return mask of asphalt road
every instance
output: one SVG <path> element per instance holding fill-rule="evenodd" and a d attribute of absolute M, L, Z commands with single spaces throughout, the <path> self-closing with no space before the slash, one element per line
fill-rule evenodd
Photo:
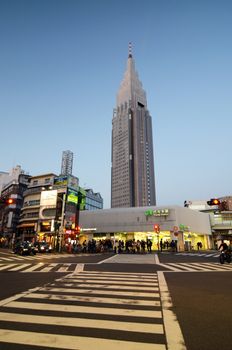
<path fill-rule="evenodd" d="M 129 255 L 115 256 L 111 254 L 76 256 L 38 256 L 34 259 L 23 258 L 19 260 L 10 259 L 11 255 L 0 251 L 0 279 L 1 283 L 0 297 L 0 348 L 6 350 L 35 349 L 39 350 L 52 349 L 112 349 L 125 346 L 125 350 L 148 350 L 152 344 L 152 349 L 189 350 L 214 350 L 231 348 L 232 310 L 231 292 L 232 288 L 232 265 L 221 266 L 218 262 L 217 252 L 204 252 L 200 255 L 160 253 L 158 255 L 134 256 Z M 165 314 L 170 310 L 176 317 L 185 341 L 185 348 L 174 338 L 174 345 L 170 342 L 171 337 L 175 338 L 175 331 L 172 335 L 168 329 L 171 325 L 175 330 L 176 322 L 165 321 Z M 74 321 L 81 316 L 82 326 L 74 327 L 49 324 L 50 319 L 65 317 L 68 307 L 78 308 L 76 312 L 69 311 L 68 316 Z M 165 308 L 165 292 L 162 292 L 162 274 L 167 282 L 169 305 Z M 126 316 L 123 310 L 132 310 L 138 313 L 135 318 Z M 155 314 L 161 312 L 162 318 L 151 318 L 146 315 L 150 311 Z M 158 283 L 159 296 L 153 297 L 158 293 L 148 290 L 153 287 L 154 283 Z M 48 343 L 35 337 L 44 334 L 49 334 Z M 156 327 L 165 326 L 165 334 L 156 329 L 152 332 L 152 326 Z M 32 318 L 24 324 L 20 319 L 20 315 Z M 130 324 L 141 326 L 135 331 L 128 328 Z M 122 309 L 122 314 L 114 313 L 110 310 L 117 308 Z M 109 327 L 109 322 L 115 323 L 117 330 Z M 31 265 L 37 270 L 26 273 L 26 269 L 31 269 Z M 34 337 L 32 343 L 27 339 L 28 334 Z M 36 323 L 36 316 L 41 316 L 41 323 Z M 74 336 L 77 341 L 74 345 L 70 342 Z M 9 272 L 13 268 L 20 268 L 20 263 L 22 269 Z M 143 277 L 145 290 L 141 289 Z M 93 313 L 89 307 L 93 308 L 98 313 Z M 39 286 L 39 290 L 28 291 Z M 146 306 L 150 302 L 157 306 Z M 6 306 L 5 298 L 10 298 Z M 96 325 L 91 326 L 92 319 Z M 150 328 L 147 332 L 146 323 Z M 50 335 L 57 337 L 49 339 Z M 103 311 L 106 307 L 108 314 Z M 97 284 L 99 277 L 101 282 Z M 112 300 L 106 299 L 112 296 Z M 2 338 L 6 339 L 1 343 Z"/>

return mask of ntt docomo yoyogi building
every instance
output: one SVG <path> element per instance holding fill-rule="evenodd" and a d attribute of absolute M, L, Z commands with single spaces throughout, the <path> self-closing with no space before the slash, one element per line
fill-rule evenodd
<path fill-rule="evenodd" d="M 209 214 L 199 212 L 189 209 L 176 206 L 158 207 L 156 205 L 152 127 L 152 119 L 147 107 L 146 93 L 139 79 L 134 60 L 132 56 L 131 46 L 129 44 L 129 52 L 126 71 L 118 92 L 112 122 L 112 146 L 111 177 L 111 209 L 106 209 L 91 211 L 80 211 L 79 218 L 79 224 L 81 228 L 80 240 L 98 239 L 129 240 L 145 240 L 149 239 L 153 242 L 152 249 L 156 249 L 162 237 L 163 242 L 175 240 L 179 250 L 197 248 L 197 242 L 201 242 L 203 249 L 211 248 L 211 230 Z M 154 229 L 158 224 L 160 229 L 156 233 Z"/>
<path fill-rule="evenodd" d="M 80 221 L 81 231 L 80 240 L 101 239 L 126 240 L 144 240 L 151 239 L 152 243 L 152 249 L 156 250 L 161 237 L 163 242 L 174 240 L 177 241 L 178 250 L 197 249 L 197 243 L 201 241 L 203 250 L 212 248 L 212 238 L 209 214 L 196 211 L 190 209 L 177 206 L 157 207 L 150 207 L 117 208 L 89 211 L 80 211 Z M 156 232 L 154 228 L 159 224 L 160 232 Z"/>

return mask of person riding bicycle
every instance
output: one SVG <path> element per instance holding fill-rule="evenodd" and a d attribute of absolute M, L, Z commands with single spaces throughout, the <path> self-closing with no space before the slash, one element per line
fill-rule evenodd
<path fill-rule="evenodd" d="M 226 243 L 222 241 L 222 242 L 219 247 L 220 253 L 219 260 L 221 264 L 224 264 L 225 261 L 229 263 L 231 262 L 231 251 Z"/>

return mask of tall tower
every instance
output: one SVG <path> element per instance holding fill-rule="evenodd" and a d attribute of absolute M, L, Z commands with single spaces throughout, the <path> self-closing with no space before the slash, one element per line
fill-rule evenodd
<path fill-rule="evenodd" d="M 62 152 L 62 158 L 61 171 L 61 175 L 72 175 L 73 157 L 73 152 L 72 152 L 69 150 Z"/>
<path fill-rule="evenodd" d="M 147 106 L 146 94 L 139 79 L 138 75 L 135 69 L 135 64 L 132 55 L 131 46 L 129 43 L 129 52 L 126 71 L 117 95 L 117 105 L 113 112 L 112 127 L 112 144 L 111 185 L 111 208 L 122 207 L 135 207 L 156 205 L 154 166 L 153 153 L 152 128 L 152 121 Z"/>

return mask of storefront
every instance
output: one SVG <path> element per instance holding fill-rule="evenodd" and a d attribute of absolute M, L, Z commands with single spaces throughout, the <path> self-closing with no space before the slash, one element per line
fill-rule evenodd
<path fill-rule="evenodd" d="M 125 242 L 130 240 L 141 241 L 146 241 L 151 240 L 153 250 L 158 249 L 161 241 L 167 248 L 173 240 L 180 251 L 202 248 L 203 249 L 208 249 L 212 248 L 212 238 L 210 222 L 208 214 L 194 211 L 190 209 L 176 206 L 170 207 L 146 207 L 126 208 L 108 209 L 92 211 L 80 211 L 80 221 L 81 231 L 80 240 L 89 240 L 93 239 L 98 240 L 110 239 L 119 241 L 120 240 Z"/>

